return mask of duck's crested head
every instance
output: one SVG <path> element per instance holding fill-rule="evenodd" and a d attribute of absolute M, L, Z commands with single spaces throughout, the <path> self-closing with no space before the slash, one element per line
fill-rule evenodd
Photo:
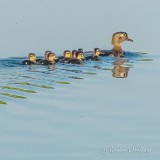
<path fill-rule="evenodd" d="M 48 54 L 53 52 L 49 51 L 51 50 L 47 50 L 46 52 L 45 50 L 44 59 L 47 60 L 48 58 Z"/>
<path fill-rule="evenodd" d="M 100 54 L 101 53 L 99 48 L 95 48 L 93 54 L 95 56 L 99 56 Z"/>
<path fill-rule="evenodd" d="M 76 54 L 76 58 L 77 60 L 81 60 L 84 59 L 84 55 L 83 52 L 79 51 L 77 51 Z"/>
<path fill-rule="evenodd" d="M 28 60 L 29 60 L 33 62 L 37 61 L 36 60 L 36 54 L 33 53 L 29 53 L 28 56 Z"/>
<path fill-rule="evenodd" d="M 125 41 L 129 41 L 133 42 L 133 40 L 129 38 L 127 33 L 125 32 L 117 32 L 113 34 L 112 39 L 112 45 L 120 44 L 121 43 Z"/>
<path fill-rule="evenodd" d="M 64 58 L 71 58 L 71 51 L 67 50 L 65 50 L 63 54 L 64 56 Z"/>
<path fill-rule="evenodd" d="M 48 53 L 48 55 L 47 60 L 51 62 L 52 62 L 56 59 L 56 55 L 53 53 L 52 52 Z"/>

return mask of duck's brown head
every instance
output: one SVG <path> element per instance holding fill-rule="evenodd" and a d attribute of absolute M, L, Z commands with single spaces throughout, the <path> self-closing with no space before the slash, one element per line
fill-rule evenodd
<path fill-rule="evenodd" d="M 31 62 L 36 62 L 36 54 L 32 53 L 29 53 L 28 58 L 28 60 L 33 61 Z"/>
<path fill-rule="evenodd" d="M 99 56 L 100 54 L 101 53 L 99 48 L 95 48 L 93 52 L 93 56 Z"/>
<path fill-rule="evenodd" d="M 51 52 L 52 53 L 48 53 L 48 55 L 47 60 L 51 62 L 55 61 L 56 57 L 56 55 L 55 54 Z"/>
<path fill-rule="evenodd" d="M 82 61 L 84 59 L 84 55 L 81 51 L 77 51 L 76 54 L 76 59 Z"/>
<path fill-rule="evenodd" d="M 63 54 L 64 56 L 64 58 L 71 58 L 71 52 L 69 50 L 65 50 Z"/>
<path fill-rule="evenodd" d="M 129 41 L 133 42 L 133 40 L 129 38 L 127 33 L 125 32 L 117 32 L 113 34 L 112 39 L 112 45 L 116 45 L 121 43 L 125 41 Z"/>

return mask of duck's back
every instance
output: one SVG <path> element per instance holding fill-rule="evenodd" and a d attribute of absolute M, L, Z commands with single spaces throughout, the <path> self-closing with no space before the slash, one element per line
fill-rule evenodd
<path fill-rule="evenodd" d="M 108 56 L 117 57 L 118 56 L 117 53 L 112 50 L 101 50 L 101 52 L 100 56 Z"/>

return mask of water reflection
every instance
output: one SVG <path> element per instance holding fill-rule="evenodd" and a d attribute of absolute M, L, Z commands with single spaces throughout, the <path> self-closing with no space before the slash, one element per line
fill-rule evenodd
<path fill-rule="evenodd" d="M 128 61 L 128 60 L 120 58 L 116 60 L 113 64 L 114 66 L 112 70 L 112 76 L 116 78 L 127 78 L 129 69 L 129 67 L 124 67 L 123 64 Z"/>
<path fill-rule="evenodd" d="M 112 70 L 112 76 L 116 78 L 127 78 L 129 69 L 129 67 L 126 67 L 118 65 L 114 65 L 113 69 Z"/>
<path fill-rule="evenodd" d="M 17 99 L 21 99 L 28 98 L 28 96 L 34 93 L 38 94 L 39 91 L 43 93 L 43 89 L 50 90 L 54 89 L 60 85 L 68 85 L 72 84 L 73 80 L 82 80 L 89 76 L 98 75 L 99 71 L 106 71 L 112 73 L 112 77 L 117 78 L 127 78 L 129 70 L 135 61 L 152 61 L 152 59 L 138 54 L 134 55 L 133 52 L 130 57 L 129 53 L 125 58 L 116 58 L 104 57 L 101 61 L 95 62 L 84 62 L 84 64 L 80 66 L 76 65 L 65 65 L 60 64 L 45 66 L 38 65 L 28 66 L 21 66 L 20 63 L 21 59 L 8 59 L 0 60 L 0 74 L 2 78 L 0 80 L 0 104 L 7 104 L 8 100 L 11 98 Z"/>

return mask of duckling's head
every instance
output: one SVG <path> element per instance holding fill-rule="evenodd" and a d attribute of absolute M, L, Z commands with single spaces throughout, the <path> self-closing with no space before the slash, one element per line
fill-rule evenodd
<path fill-rule="evenodd" d="M 76 54 L 76 59 L 82 61 L 84 58 L 84 56 L 82 52 L 81 51 L 77 51 Z"/>
<path fill-rule="evenodd" d="M 52 53 L 48 53 L 48 55 L 47 60 L 51 62 L 52 62 L 56 59 L 56 55 L 55 54 L 51 52 Z"/>
<path fill-rule="evenodd" d="M 29 53 L 28 57 L 28 61 L 29 60 L 33 62 L 37 61 L 36 60 L 36 55 L 33 53 Z"/>
<path fill-rule="evenodd" d="M 46 52 L 45 50 L 44 59 L 47 60 L 48 58 L 48 54 L 53 52 L 49 51 L 51 50 L 47 50 Z"/>
<path fill-rule="evenodd" d="M 133 40 L 129 38 L 127 33 L 125 32 L 117 32 L 113 34 L 112 39 L 112 45 L 116 45 L 121 43 L 125 41 L 129 41 L 133 42 Z"/>
<path fill-rule="evenodd" d="M 71 52 L 69 50 L 65 50 L 64 53 L 64 58 L 71 58 Z"/>
<path fill-rule="evenodd" d="M 83 52 L 83 48 L 79 48 L 78 51 Z"/>
<path fill-rule="evenodd" d="M 76 59 L 76 54 L 77 50 L 72 50 L 72 51 L 71 55 L 72 53 L 72 58 L 75 59 Z"/>
<path fill-rule="evenodd" d="M 101 53 L 99 48 L 95 48 L 93 54 L 95 56 L 99 56 L 100 54 Z"/>

